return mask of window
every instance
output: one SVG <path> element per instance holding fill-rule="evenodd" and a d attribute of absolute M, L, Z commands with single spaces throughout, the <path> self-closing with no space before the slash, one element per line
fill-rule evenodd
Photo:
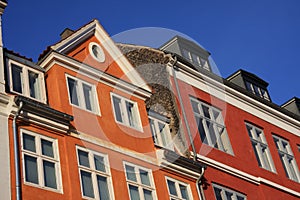
<path fill-rule="evenodd" d="M 280 137 L 273 135 L 273 138 L 275 143 L 278 150 L 279 156 L 281 160 L 283 166 L 287 177 L 292 180 L 299 182 L 300 180 L 299 174 L 299 170 L 297 165 L 295 159 L 288 141 L 287 141 Z"/>
<path fill-rule="evenodd" d="M 126 178 L 128 186 L 129 194 L 131 200 L 152 200 L 156 199 L 155 189 L 151 170 L 135 165 L 126 162 L 124 165 L 126 174 Z"/>
<path fill-rule="evenodd" d="M 52 189 L 57 190 L 62 190 L 61 184 L 59 155 L 58 154 L 57 140 L 28 131 L 22 130 L 21 132 L 23 164 L 24 182 L 35 185 L 44 188 Z"/>
<path fill-rule="evenodd" d="M 197 66 L 203 67 L 205 69 L 209 71 L 210 71 L 207 61 L 199 56 L 185 49 L 182 49 L 182 53 L 184 58 L 185 58 L 192 63 Z"/>
<path fill-rule="evenodd" d="M 117 122 L 140 130 L 141 129 L 140 124 L 140 119 L 138 111 L 137 103 L 126 99 L 118 95 L 111 93 L 113 108 L 115 119 Z"/>
<path fill-rule="evenodd" d="M 42 101 L 46 101 L 44 93 L 43 73 L 41 72 L 10 60 L 9 62 L 10 74 L 10 91 L 37 100 Z"/>
<path fill-rule="evenodd" d="M 105 60 L 105 55 L 103 50 L 100 45 L 94 42 L 91 42 L 89 45 L 89 51 L 93 58 L 97 60 L 99 62 L 104 62 Z"/>
<path fill-rule="evenodd" d="M 100 114 L 98 101 L 97 99 L 97 95 L 95 86 L 74 77 L 67 75 L 67 82 L 69 98 L 71 104 L 82 109 L 92 112 L 96 114 Z"/>
<path fill-rule="evenodd" d="M 269 95 L 268 95 L 267 91 L 256 85 L 247 81 L 245 81 L 246 85 L 246 89 L 251 92 L 257 96 L 258 96 L 267 100 L 270 101 Z"/>
<path fill-rule="evenodd" d="M 110 170 L 107 156 L 88 150 L 83 148 L 77 147 L 77 154 L 79 170 L 79 174 L 81 183 L 81 189 L 83 197 L 95 199 L 100 199 L 106 200 L 113 199 L 113 192 L 110 173 Z"/>
<path fill-rule="evenodd" d="M 162 119 L 161 120 L 156 118 L 153 116 L 149 116 L 149 122 L 152 135 L 154 142 L 156 145 L 170 149 L 172 149 L 174 148 L 172 142 L 172 140 L 168 123 Z M 165 117 L 160 117 L 163 118 Z M 158 115 L 157 113 L 156 115 Z"/>
<path fill-rule="evenodd" d="M 185 183 L 179 181 L 168 177 L 166 177 L 167 184 L 170 198 L 170 200 L 192 200 L 192 196 L 190 196 L 191 193 L 189 185 Z"/>
<path fill-rule="evenodd" d="M 198 129 L 200 136 L 202 142 L 208 145 L 218 149 L 227 153 L 233 154 L 232 150 L 231 145 L 228 138 L 226 128 L 224 124 L 223 118 L 220 110 L 202 102 L 194 98 L 191 98 L 191 102 L 194 114 L 198 127 Z"/>
<path fill-rule="evenodd" d="M 264 136 L 263 130 L 251 124 L 247 123 L 246 122 L 246 127 L 251 140 L 252 146 L 254 150 L 255 155 L 259 166 L 270 171 L 271 171 L 275 172 L 275 168 L 273 164 L 273 163 L 269 150 L 266 140 Z"/>
<path fill-rule="evenodd" d="M 240 193 L 230 189 L 214 184 L 213 183 L 213 187 L 216 200 L 246 200 L 246 196 Z"/>

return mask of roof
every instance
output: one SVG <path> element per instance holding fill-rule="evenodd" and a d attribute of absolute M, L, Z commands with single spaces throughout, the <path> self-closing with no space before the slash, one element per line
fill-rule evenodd
<path fill-rule="evenodd" d="M 264 86 L 265 87 L 266 87 L 270 84 L 269 83 L 265 81 L 256 75 L 247 71 L 243 70 L 244 69 L 239 69 L 239 70 L 235 72 L 226 78 L 226 79 L 230 81 L 230 80 L 239 75 L 242 75 L 242 77 L 246 77 L 250 78 L 250 79 L 255 81 L 255 83 L 258 83 Z"/>
<path fill-rule="evenodd" d="M 28 58 L 22 55 L 20 55 L 20 54 L 10 50 L 4 49 L 4 57 L 14 60 L 25 65 L 33 68 L 39 71 L 45 72 L 43 71 L 46 71 L 41 67 L 33 62 L 32 58 Z"/>

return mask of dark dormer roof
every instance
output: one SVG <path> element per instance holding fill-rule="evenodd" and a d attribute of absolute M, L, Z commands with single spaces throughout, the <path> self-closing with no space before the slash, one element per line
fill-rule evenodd
<path fill-rule="evenodd" d="M 11 59 L 19 63 L 23 64 L 27 66 L 35 69 L 42 72 L 45 72 L 45 70 L 41 67 L 33 62 L 32 58 L 28 58 L 22 55 L 20 55 L 20 54 L 10 50 L 4 49 L 4 57 L 7 58 Z"/>
<path fill-rule="evenodd" d="M 285 103 L 281 105 L 281 107 L 299 116 L 300 116 L 300 99 L 298 97 L 294 97 L 292 98 Z"/>
<path fill-rule="evenodd" d="M 226 79 L 229 81 L 234 82 L 235 78 L 238 78 L 236 77 L 240 76 L 244 79 L 248 79 L 247 80 L 257 84 L 266 88 L 268 87 L 269 83 L 265 81 L 256 75 L 252 73 L 246 71 L 242 69 L 239 69 L 239 70 L 228 77 Z"/>

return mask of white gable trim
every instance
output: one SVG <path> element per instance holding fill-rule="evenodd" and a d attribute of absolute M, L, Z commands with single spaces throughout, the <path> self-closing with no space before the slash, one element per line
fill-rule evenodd
<path fill-rule="evenodd" d="M 71 49 L 72 47 L 77 45 L 89 37 L 93 35 L 97 38 L 112 57 L 113 59 L 118 65 L 123 72 L 129 79 L 133 84 L 146 90 L 151 92 L 151 88 L 147 84 L 145 81 L 135 69 L 114 43 L 107 33 L 105 32 L 103 28 L 100 24 L 98 20 L 94 20 L 94 21 L 87 25 L 83 27 L 75 33 L 66 39 L 62 41 L 51 47 L 54 50 L 60 53 L 64 53 Z"/>
<path fill-rule="evenodd" d="M 76 60 L 72 58 L 58 53 L 53 51 L 47 57 L 40 65 L 40 66 L 44 68 L 46 72 L 48 71 L 56 64 L 65 68 L 73 71 L 87 77 L 103 83 L 110 86 L 118 89 L 119 90 L 142 99 L 145 100 L 145 99 L 150 97 L 152 93 L 144 89 L 118 78 L 90 66 L 83 63 L 81 63 Z"/>

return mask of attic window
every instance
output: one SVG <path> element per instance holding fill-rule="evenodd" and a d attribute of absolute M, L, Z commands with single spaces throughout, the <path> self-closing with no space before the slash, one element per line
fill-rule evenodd
<path fill-rule="evenodd" d="M 105 60 L 105 55 L 103 50 L 100 45 L 94 42 L 91 42 L 89 45 L 89 51 L 93 58 L 99 62 L 104 62 Z"/>
<path fill-rule="evenodd" d="M 246 89 L 251 92 L 257 96 L 258 96 L 269 101 L 270 101 L 270 99 L 267 91 L 264 89 L 260 87 L 255 84 L 251 83 L 247 81 L 245 81 L 246 85 Z"/>

